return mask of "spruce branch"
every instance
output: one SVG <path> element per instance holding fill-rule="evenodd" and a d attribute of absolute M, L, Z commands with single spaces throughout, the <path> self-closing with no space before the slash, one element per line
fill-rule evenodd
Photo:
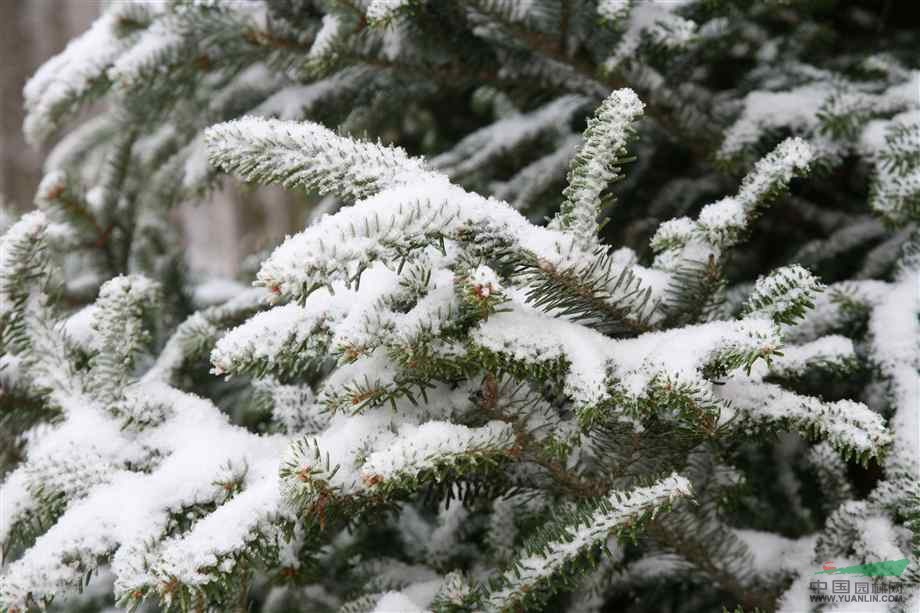
<path fill-rule="evenodd" d="M 121 38 L 116 30 L 120 20 L 117 11 L 111 11 L 99 18 L 88 31 L 70 43 L 67 48 L 42 67 L 24 87 L 24 104 L 27 112 L 23 130 L 28 140 L 33 143 L 44 142 L 73 114 L 83 105 L 99 98 L 110 86 L 106 71 L 115 58 L 130 45 L 130 37 Z"/>
<path fill-rule="evenodd" d="M 764 206 L 786 189 L 793 176 L 807 170 L 814 156 L 812 146 L 800 139 L 787 139 L 757 163 L 745 177 L 736 196 L 727 197 L 703 207 L 697 219 L 681 218 L 669 220 L 661 225 L 650 243 L 658 254 L 655 261 L 657 267 L 670 273 L 668 288 L 669 299 L 664 305 L 665 317 L 662 322 L 670 325 L 696 322 L 713 316 L 721 306 L 722 294 L 724 288 L 723 269 L 728 250 L 739 244 Z"/>
<path fill-rule="evenodd" d="M 214 375 L 248 375 L 262 378 L 270 373 L 285 380 L 295 378 L 319 367 L 330 352 L 330 323 L 341 315 L 332 310 L 321 312 L 308 310 L 293 302 L 258 314 L 228 332 L 217 341 L 211 354 Z M 267 345 L 266 338 L 274 341 Z"/>
<path fill-rule="evenodd" d="M 846 477 L 844 467 L 840 462 L 840 457 L 831 444 L 826 442 L 822 442 L 812 447 L 809 453 L 809 460 L 813 470 L 818 474 L 822 495 L 822 506 L 827 512 L 832 513 L 846 501 L 853 498 L 852 486 Z"/>
<path fill-rule="evenodd" d="M 143 276 L 120 276 L 107 281 L 101 289 L 95 307 L 92 325 L 98 336 L 98 348 L 91 360 L 91 377 L 90 384 L 101 400 L 111 402 L 121 397 L 125 386 L 133 373 L 138 355 L 150 342 L 150 334 L 145 325 L 145 316 L 155 307 L 159 292 L 159 286 Z"/>
<path fill-rule="evenodd" d="M 486 168 L 502 156 L 531 144 L 540 137 L 549 134 L 557 133 L 568 124 L 575 113 L 590 101 L 585 97 L 577 95 L 567 95 L 558 98 L 534 111 L 527 113 L 514 113 L 470 134 L 450 150 L 437 156 L 430 161 L 432 166 L 445 173 L 455 180 Z"/>
<path fill-rule="evenodd" d="M 735 427 L 746 428 L 756 431 L 761 428 L 794 428 L 809 436 L 826 438 L 837 451 L 847 458 L 865 464 L 873 457 L 880 458 L 892 441 L 892 434 L 885 428 L 881 417 L 863 405 L 849 400 L 825 402 L 813 397 L 805 397 L 783 389 L 774 384 L 761 383 L 755 384 L 734 380 L 726 383 L 716 391 L 720 397 L 731 402 L 737 413 Z"/>
<path fill-rule="evenodd" d="M 3 326 L 0 330 L 0 345 L 7 351 L 21 353 L 27 349 L 29 344 L 25 319 L 26 306 L 33 294 L 43 289 L 48 279 L 47 245 L 43 237 L 48 223 L 45 215 L 40 212 L 33 212 L 24 216 L 3 235 L 0 244 L 0 322 Z"/>
<path fill-rule="evenodd" d="M 368 22 L 371 27 L 386 27 L 394 20 L 410 12 L 419 0 L 372 0 L 366 10 L 366 15 Z"/>
<path fill-rule="evenodd" d="M 577 262 L 560 270 L 549 261 L 521 262 L 518 266 L 517 271 L 527 282 L 527 300 L 536 307 L 594 328 L 609 336 L 633 335 L 648 329 L 658 304 L 653 302 L 651 288 L 646 286 L 631 268 L 622 266 L 615 255 L 598 251 L 587 263 Z"/>
<path fill-rule="evenodd" d="M 38 208 L 44 211 L 55 224 L 71 224 L 77 236 L 79 245 L 86 247 L 105 247 L 110 229 L 103 227 L 76 183 L 65 171 L 54 171 L 44 177 L 38 188 L 35 201 Z"/>
<path fill-rule="evenodd" d="M 778 324 L 793 325 L 802 318 L 807 310 L 815 306 L 813 301 L 816 294 L 825 288 L 813 275 L 800 266 L 793 265 L 774 270 L 767 276 L 757 280 L 753 293 L 748 299 L 744 309 L 745 316 L 754 317 L 768 317 Z"/>
<path fill-rule="evenodd" d="M 485 604 L 487 610 L 506 611 L 543 602 L 549 594 L 563 584 L 568 573 L 581 561 L 593 559 L 598 547 L 602 548 L 611 535 L 621 538 L 637 532 L 645 522 L 652 519 L 663 510 L 667 510 L 676 499 L 691 496 L 690 484 L 686 479 L 675 474 L 648 487 L 642 487 L 629 491 L 614 491 L 596 503 L 577 510 L 560 511 L 556 518 L 537 535 L 530 539 L 508 569 L 490 585 Z"/>
<path fill-rule="evenodd" d="M 358 199 L 407 182 L 424 180 L 429 174 L 420 161 L 408 157 L 403 150 L 372 143 L 360 143 L 337 136 L 332 132 L 315 124 L 299 124 L 255 117 L 247 117 L 208 128 L 205 133 L 210 162 L 225 171 L 237 174 L 246 180 L 262 183 L 278 183 L 288 188 L 300 187 L 322 193 L 333 193 L 347 198 Z"/>
<path fill-rule="evenodd" d="M 601 192 L 620 177 L 618 168 L 626 159 L 628 142 L 633 133 L 632 124 L 641 116 L 644 106 L 634 92 L 628 88 L 615 91 L 601 103 L 590 120 L 584 135 L 584 143 L 571 164 L 567 179 L 568 185 L 563 194 L 565 198 L 552 226 L 570 231 L 580 240 L 589 245 L 597 245 L 598 220 L 601 213 Z"/>

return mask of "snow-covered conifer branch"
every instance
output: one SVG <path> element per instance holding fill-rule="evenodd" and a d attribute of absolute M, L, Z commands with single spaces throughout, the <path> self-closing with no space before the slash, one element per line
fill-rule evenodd
<path fill-rule="evenodd" d="M 652 241 L 653 248 L 666 254 L 680 247 L 685 250 L 694 245 L 698 251 L 707 248 L 718 256 L 718 250 L 736 245 L 763 205 L 787 187 L 792 178 L 807 170 L 814 156 L 811 146 L 801 139 L 794 138 L 785 140 L 769 154 L 759 161 L 745 177 L 736 196 L 724 198 L 703 208 L 696 221 L 683 218 L 669 221 L 662 225 Z"/>
<path fill-rule="evenodd" d="M 916 74 L 907 73 L 887 82 L 855 82 L 844 77 L 803 64 L 798 78 L 784 79 L 768 88 L 749 92 L 743 100 L 741 114 L 726 132 L 719 154 L 723 158 L 735 157 L 771 133 L 784 128 L 808 138 L 818 146 L 819 157 L 830 160 L 840 157 L 845 150 L 860 144 L 851 141 L 861 139 L 865 141 L 874 123 L 873 118 L 894 115 L 917 106 L 916 93 Z"/>
<path fill-rule="evenodd" d="M 113 61 L 130 43 L 130 39 L 117 36 L 118 16 L 113 12 L 107 12 L 99 18 L 87 32 L 70 43 L 66 49 L 43 66 L 24 87 L 25 108 L 27 113 L 23 130 L 30 142 L 43 142 L 73 113 L 85 103 L 99 96 L 107 86 L 106 71 Z"/>
<path fill-rule="evenodd" d="M 273 379 L 268 378 L 254 381 L 253 386 L 270 397 L 273 421 L 281 427 L 289 434 L 299 433 L 314 434 L 322 431 L 328 424 L 330 415 L 322 410 L 321 406 L 316 403 L 314 390 L 306 385 L 288 385 L 282 384 Z"/>
<path fill-rule="evenodd" d="M 763 205 L 787 187 L 792 178 L 807 171 L 814 156 L 813 148 L 803 139 L 793 138 L 782 142 L 773 151 L 757 162 L 753 169 L 746 175 L 736 196 L 722 199 L 703 208 L 698 219 L 698 229 L 707 242 L 718 247 L 725 248 L 736 245 Z"/>
<path fill-rule="evenodd" d="M 693 39 L 697 29 L 697 24 L 676 14 L 675 11 L 692 2 L 692 0 L 652 0 L 640 3 L 618 0 L 604 0 L 597 5 L 597 12 L 602 21 L 608 25 L 623 31 L 620 41 L 614 52 L 604 63 L 604 69 L 608 71 L 616 70 L 633 55 L 644 39 L 667 48 L 676 48 L 686 45 Z"/>
<path fill-rule="evenodd" d="M 838 508 L 843 502 L 853 498 L 852 486 L 845 476 L 844 466 L 839 461 L 839 455 L 830 443 L 823 442 L 814 446 L 809 453 L 809 459 L 813 468 L 820 477 L 819 481 L 823 496 L 823 506 L 827 511 L 832 512 Z"/>
<path fill-rule="evenodd" d="M 0 345 L 5 352 L 18 353 L 24 351 L 28 345 L 28 337 L 25 327 L 25 310 L 30 297 L 47 283 L 47 246 L 44 236 L 48 223 L 45 214 L 41 212 L 33 212 L 24 216 L 5 232 L 0 240 L 0 330 Z"/>
<path fill-rule="evenodd" d="M 237 174 L 245 180 L 263 183 L 279 183 L 288 188 L 301 187 L 323 193 L 331 192 L 344 197 L 356 199 L 369 196 L 386 188 L 412 182 L 424 181 L 429 175 L 422 162 L 407 156 L 403 150 L 378 144 L 357 142 L 337 136 L 329 130 L 314 124 L 301 124 L 257 117 L 247 117 L 211 127 L 205 133 L 210 162 L 225 171 Z"/>
<path fill-rule="evenodd" d="M 603 21 L 608 22 L 612 25 L 618 25 L 617 21 L 628 17 L 631 3 L 627 0 L 601 0 L 597 6 L 597 14 Z"/>
<path fill-rule="evenodd" d="M 432 159 L 431 165 L 455 179 L 479 170 L 498 159 L 502 155 L 530 143 L 547 132 L 558 132 L 566 127 L 574 114 L 588 103 L 588 99 L 578 95 L 567 95 L 559 98 L 532 112 L 524 114 L 515 114 L 495 122 L 471 134 L 458 143 L 454 148 Z"/>
<path fill-rule="evenodd" d="M 21 608 L 44 602 L 69 585 L 74 586 L 127 537 L 112 526 L 129 518 L 136 523 L 126 530 L 145 540 L 161 537 L 166 524 L 145 512 L 126 512 L 114 520 L 98 514 L 126 511 L 119 500 L 126 488 L 154 494 L 144 502 L 138 492 L 128 497 L 137 505 L 165 503 L 163 519 L 170 517 L 169 509 L 203 503 L 200 487 L 218 475 L 216 471 L 193 477 L 186 468 L 200 447 L 199 435 L 216 440 L 233 431 L 212 405 L 157 383 L 125 387 L 133 377 L 137 349 L 146 344 L 147 334 L 142 321 L 143 312 L 151 308 L 157 285 L 142 277 L 118 277 L 105 284 L 91 314 L 100 339 L 92 347 L 88 365 L 91 385 L 81 385 L 82 374 L 73 367 L 66 338 L 54 323 L 47 296 L 41 293 L 45 282 L 37 278 L 27 300 L 10 305 L 22 320 L 36 355 L 23 365 L 39 387 L 47 391 L 47 403 L 59 409 L 57 425 L 33 432 L 28 459 L 4 489 L 4 498 L 10 496 L 12 507 L 4 510 L 4 526 L 32 547 L 8 569 L 0 583 L 0 597 L 6 607 Z M 170 503 L 137 480 L 164 456 L 179 462 L 177 470 L 190 479 L 185 501 Z M 29 230 L 23 236 L 32 246 L 43 246 L 44 216 L 35 212 L 3 239 L 4 259 L 13 267 L 21 230 Z M 130 444 L 134 436 L 123 431 L 124 416 L 147 429 L 138 448 Z M 222 535 L 224 547 L 243 548 L 252 538 L 248 528 L 236 543 Z M 239 430 L 236 453 L 250 454 L 254 448 Z M 55 527 L 31 542 L 27 535 L 37 520 L 41 532 L 51 523 Z M 138 600 L 148 589 L 133 582 L 127 600 Z M 259 521 L 260 530 L 270 528 L 277 512 L 273 510 Z M 175 472 L 160 477 L 163 488 L 174 490 Z M 271 484 L 277 464 L 259 476 L 263 483 Z M 147 555 L 149 543 L 132 545 L 137 555 Z M 170 419 L 183 414 L 192 421 L 182 426 Z M 187 447 L 185 460 L 170 453 L 183 446 Z M 154 404 L 162 414 L 156 420 L 148 417 Z M 267 500 L 263 492 L 250 494 L 262 504 Z M 127 580 L 128 572 L 117 564 L 120 580 Z M 252 505 L 241 507 L 242 516 L 250 516 Z M 167 568 L 168 577 L 178 577 L 173 568 Z M 10 544 L 7 533 L 3 535 L 4 549 Z M 134 570 L 147 564 L 135 559 Z M 247 464 L 245 454 L 233 462 Z"/>
<path fill-rule="evenodd" d="M 430 240 L 442 241 L 448 239 L 483 249 L 491 246 L 495 255 L 504 252 L 510 264 L 518 264 L 520 273 L 538 281 L 564 271 L 584 270 L 599 278 L 588 280 L 587 285 L 596 285 L 587 293 L 596 293 L 598 301 L 625 312 L 626 317 L 641 322 L 662 291 L 662 275 L 635 265 L 616 266 L 616 260 L 597 265 L 597 256 L 564 232 L 534 226 L 506 204 L 467 192 L 434 175 L 423 175 L 420 182 L 394 186 L 324 219 L 282 244 L 263 265 L 258 280 L 279 295 L 302 299 L 317 288 L 339 282 L 353 284 L 359 281 L 364 270 L 379 260 L 409 260 Z M 580 289 L 581 283 L 572 283 L 574 289 Z M 631 269 L 624 277 L 623 268 Z"/>
<path fill-rule="evenodd" d="M 97 337 L 97 350 L 91 359 L 92 384 L 101 397 L 118 398 L 133 373 L 138 353 L 146 347 L 150 339 L 150 334 L 145 324 L 144 313 L 150 314 L 156 307 L 159 291 L 158 286 L 150 280 L 142 276 L 112 278 L 104 284 L 95 305 L 91 326 Z"/>
<path fill-rule="evenodd" d="M 76 248 L 84 248 L 104 239 L 104 230 L 100 226 L 96 212 L 92 210 L 77 182 L 64 171 L 53 171 L 45 176 L 39 185 L 35 201 L 38 208 L 45 212 L 53 226 L 56 239 L 69 241 Z"/>
<path fill-rule="evenodd" d="M 814 308 L 805 313 L 803 319 L 785 331 L 786 338 L 800 342 L 811 341 L 828 334 L 842 331 L 863 317 L 887 295 L 888 283 L 876 280 L 864 280 L 860 281 L 846 281 L 828 286 L 826 290 L 817 295 Z"/>
<path fill-rule="evenodd" d="M 862 404 L 847 400 L 827 402 L 811 397 L 800 395 L 770 383 L 755 383 L 741 379 L 734 379 L 716 388 L 717 395 L 730 402 L 737 413 L 738 426 L 752 428 L 781 426 L 798 429 L 807 434 L 825 438 L 843 455 L 865 463 L 871 458 L 880 458 L 892 441 L 892 435 L 884 426 L 882 418 Z"/>
<path fill-rule="evenodd" d="M 823 289 L 823 285 L 810 273 L 799 265 L 793 265 L 774 270 L 770 275 L 758 279 L 745 307 L 745 315 L 753 317 L 767 317 L 780 324 L 790 325 L 801 319 L 807 310 L 814 307 L 814 296 Z"/>
<path fill-rule="evenodd" d="M 174 417 L 149 431 L 144 439 L 151 453 L 165 456 L 149 473 L 121 468 L 109 472 L 104 482 L 91 489 L 47 532 L 40 537 L 24 556 L 9 566 L 0 582 L 0 597 L 6 607 L 23 607 L 44 601 L 65 587 L 78 585 L 85 573 L 96 568 L 101 558 L 116 550 L 112 567 L 118 577 L 115 588 L 128 604 L 156 593 L 166 601 L 198 592 L 220 572 L 232 572 L 237 553 L 244 552 L 258 533 L 271 529 L 271 519 L 280 512 L 276 478 L 278 441 L 252 435 L 228 423 L 211 403 L 164 386 L 147 387 L 146 391 L 176 409 Z M 105 450 L 128 449 L 117 424 L 93 407 L 71 403 L 72 418 L 44 443 L 49 451 L 74 436 L 87 437 Z M 175 522 L 198 507 L 206 511 L 208 503 L 219 505 L 218 509 L 179 538 L 165 540 L 151 551 L 149 543 L 175 533 Z M 239 485 L 243 491 L 229 499 L 221 478 L 228 464 L 248 467 Z M 130 459 L 141 467 L 146 463 L 130 454 L 117 456 L 120 463 Z M 101 428 L 86 429 L 91 416 Z"/>
<path fill-rule="evenodd" d="M 547 312 L 564 315 L 569 320 L 576 321 L 609 335 L 620 333 L 633 334 L 650 328 L 657 315 L 660 297 L 653 295 L 653 280 L 646 280 L 630 265 L 633 258 L 630 253 L 617 252 L 606 254 L 598 251 L 591 258 L 558 267 L 545 259 L 519 266 L 524 278 L 528 280 L 527 301 Z"/>
<path fill-rule="evenodd" d="M 301 373 L 322 359 L 328 351 L 329 320 L 342 315 L 333 310 L 310 310 L 295 303 L 290 303 L 258 314 L 244 323 L 230 331 L 218 341 L 211 355 L 215 374 L 249 374 L 261 377 L 270 372 L 282 378 Z M 329 308 L 335 304 L 328 301 Z"/>
<path fill-rule="evenodd" d="M 161 19 L 154 22 L 139 34 L 135 43 L 126 48 L 125 52 L 120 54 L 106 71 L 106 76 L 123 95 L 129 95 L 146 86 L 154 79 L 161 79 L 169 72 L 163 67 L 172 65 L 179 61 L 188 61 L 188 54 L 192 50 L 182 31 L 175 27 L 179 24 L 168 19 Z"/>
<path fill-rule="evenodd" d="M 322 21 L 309 49 L 304 67 L 306 74 L 315 77 L 323 77 L 332 72 L 339 60 L 342 53 L 349 49 L 350 36 L 361 28 L 360 22 L 366 17 L 358 11 L 347 5 L 333 6 L 333 10 L 322 17 Z"/>
<path fill-rule="evenodd" d="M 772 151 L 755 165 L 751 172 L 746 175 L 737 194 L 737 198 L 748 217 L 767 201 L 777 195 L 786 188 L 792 179 L 807 172 L 815 158 L 814 147 L 801 138 L 791 138 L 783 141 Z M 701 213 L 701 220 L 708 226 L 719 225 L 704 221 Z"/>
<path fill-rule="evenodd" d="M 767 320 L 747 320 L 736 322 L 715 322 L 694 327 L 646 334 L 635 339 L 614 340 L 575 324 L 545 315 L 525 307 L 516 306 L 513 310 L 497 314 L 481 324 L 472 337 L 473 341 L 487 351 L 506 357 L 509 368 L 513 363 L 523 364 L 530 368 L 553 362 L 561 363 L 564 376 L 564 390 L 581 408 L 625 397 L 640 398 L 659 375 L 679 377 L 688 382 L 703 382 L 704 372 L 719 364 L 718 370 L 723 372 L 746 366 L 747 356 L 767 355 L 780 344 L 774 326 Z M 683 349 L 664 355 L 655 351 L 657 347 L 672 344 Z M 618 403 L 611 402 L 614 411 Z"/>
<path fill-rule="evenodd" d="M 520 555 L 492 586 L 486 601 L 486 609 L 494 611 L 511 611 L 523 606 L 540 602 L 548 595 L 545 589 L 552 579 L 586 556 L 590 556 L 594 548 L 605 543 L 612 534 L 617 536 L 633 533 L 646 521 L 653 518 L 663 510 L 667 510 L 676 499 L 692 496 L 690 482 L 675 474 L 650 486 L 627 491 L 614 491 L 594 506 L 570 513 L 560 512 L 557 518 L 526 544 Z"/>
<path fill-rule="evenodd" d="M 878 121 L 870 123 L 866 128 L 863 137 L 864 146 L 876 162 L 875 167 L 876 174 L 871 196 L 872 207 L 891 221 L 901 224 L 917 220 L 920 216 L 920 110 L 915 109 L 898 115 L 887 122 Z M 884 141 L 879 143 L 878 134 L 884 130 Z"/>
<path fill-rule="evenodd" d="M 432 610 L 447 610 L 459 608 L 468 608 L 473 606 L 478 595 L 471 587 L 468 581 L 464 577 L 462 573 L 454 571 L 448 574 L 445 578 L 443 583 L 431 603 Z"/>
<path fill-rule="evenodd" d="M 516 175 L 507 181 L 497 184 L 494 192 L 495 196 L 512 204 L 516 209 L 521 210 L 535 205 L 537 198 L 545 193 L 552 184 L 563 179 L 566 173 L 571 160 L 583 142 L 581 135 L 571 134 L 560 141 L 556 149 L 520 170 Z"/>
<path fill-rule="evenodd" d="M 369 22 L 373 25 L 386 25 L 401 13 L 408 11 L 417 0 L 372 0 L 366 10 L 366 15 Z"/>
<path fill-rule="evenodd" d="M 601 192 L 620 177 L 618 166 L 625 162 L 627 151 L 627 146 L 633 134 L 633 123 L 641 116 L 644 106 L 632 89 L 622 89 L 614 92 L 598 107 L 584 134 L 584 143 L 571 164 L 567 179 L 569 184 L 563 193 L 565 199 L 553 224 L 557 227 L 570 231 L 582 241 L 589 245 L 597 244 L 598 219 L 602 209 Z"/>
<path fill-rule="evenodd" d="M 894 410 L 890 423 L 894 435 L 894 443 L 885 463 L 893 478 L 916 479 L 920 472 L 920 464 L 916 452 L 920 444 L 916 407 L 920 396 L 920 388 L 917 384 L 920 359 L 920 325 L 917 318 L 920 313 L 920 302 L 916 289 L 918 269 L 915 264 L 901 271 L 896 282 L 872 311 L 869 320 L 873 357 L 890 385 L 891 403 Z"/>
<path fill-rule="evenodd" d="M 360 474 L 364 483 L 374 483 L 374 488 L 394 480 L 415 479 L 421 472 L 442 470 L 452 464 L 470 460 L 482 456 L 511 453 L 516 441 L 510 424 L 494 421 L 478 428 L 474 428 L 442 422 L 428 422 L 419 426 L 408 426 L 401 429 L 395 442 L 386 448 L 372 452 L 361 467 Z"/>
<path fill-rule="evenodd" d="M 846 337 L 838 335 L 828 335 L 802 345 L 785 345 L 782 349 L 781 353 L 773 357 L 769 365 L 770 374 L 783 378 L 792 379 L 803 376 L 810 371 L 817 370 L 830 373 L 836 372 L 847 373 L 856 370 L 858 361 L 852 340 Z"/>
<path fill-rule="evenodd" d="M 474 428 L 437 421 L 416 424 L 411 416 L 389 418 L 379 409 L 355 416 L 334 415 L 326 430 L 318 436 L 303 437 L 293 444 L 282 467 L 281 475 L 287 500 L 298 509 L 305 509 L 314 521 L 324 522 L 328 505 L 338 505 L 355 510 L 376 505 L 384 498 L 411 494 L 426 483 L 462 480 L 465 474 L 492 469 L 501 461 L 511 459 L 517 452 L 517 440 L 509 424 L 496 421 Z M 404 403 L 403 412 L 411 413 L 412 404 Z"/>
<path fill-rule="evenodd" d="M 170 383 L 180 372 L 186 361 L 192 358 L 207 356 L 222 333 L 224 327 L 236 324 L 258 312 L 270 296 L 263 288 L 252 288 L 226 302 L 197 311 L 180 324 L 166 342 L 156 360 L 143 377 L 143 381 L 159 381 Z"/>
<path fill-rule="evenodd" d="M 674 323 L 691 323 L 708 318 L 716 311 L 724 290 L 723 261 L 726 251 L 740 243 L 763 206 L 788 186 L 794 175 L 807 171 L 814 153 L 809 144 L 800 139 L 787 139 L 761 160 L 755 166 L 744 178 L 737 194 L 706 205 L 695 220 L 684 217 L 663 222 L 650 242 L 657 254 L 654 266 L 669 273 L 670 281 L 665 309 L 668 313 L 667 321 Z"/>

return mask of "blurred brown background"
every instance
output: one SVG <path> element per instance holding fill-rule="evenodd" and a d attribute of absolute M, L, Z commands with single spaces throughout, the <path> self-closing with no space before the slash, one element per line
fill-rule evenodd
<path fill-rule="evenodd" d="M 69 40 L 85 31 L 105 6 L 104 0 L 0 0 L 0 201 L 7 207 L 22 211 L 31 207 L 36 187 L 41 179 L 41 166 L 45 151 L 26 144 L 21 129 L 23 119 L 22 88 L 31 75 L 47 60 L 64 49 Z M 238 270 L 243 257 L 276 243 L 286 235 L 302 227 L 305 220 L 305 204 L 303 198 L 279 190 L 263 189 L 255 191 L 240 188 L 232 179 L 224 182 L 229 187 L 199 205 L 184 205 L 177 211 L 176 222 L 182 225 L 185 238 L 187 260 L 193 269 L 210 274 L 232 277 Z"/>
<path fill-rule="evenodd" d="M 63 49 L 69 39 L 86 29 L 99 13 L 100 3 L 92 0 L 0 0 L 0 192 L 4 197 L 8 206 L 21 210 L 30 207 L 41 173 L 42 152 L 26 144 L 21 131 L 23 117 L 22 102 L 22 88 L 26 81 L 43 62 Z"/>

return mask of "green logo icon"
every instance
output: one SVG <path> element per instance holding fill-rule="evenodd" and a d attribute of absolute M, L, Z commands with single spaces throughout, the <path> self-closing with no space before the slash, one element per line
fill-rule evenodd
<path fill-rule="evenodd" d="M 900 576 L 909 563 L 909 559 L 902 559 L 900 560 L 884 561 L 880 562 L 837 568 L 830 562 L 824 563 L 823 570 L 815 573 L 816 575 L 823 574 L 854 574 L 864 576 Z"/>

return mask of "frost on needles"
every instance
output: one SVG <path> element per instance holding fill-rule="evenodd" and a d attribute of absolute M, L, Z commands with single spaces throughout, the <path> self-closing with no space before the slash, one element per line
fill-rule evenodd
<path fill-rule="evenodd" d="M 261 437 L 230 426 L 212 404 L 149 378 L 138 379 L 132 361 L 147 339 L 141 311 L 151 300 L 148 280 L 115 278 L 100 291 L 92 324 L 101 336 L 87 373 L 47 385 L 50 403 L 59 405 L 65 421 L 52 432 L 59 452 L 44 460 L 37 449 L 7 482 L 8 496 L 19 501 L 8 521 L 23 523 L 50 493 L 36 462 L 68 464 L 60 448 L 91 448 L 111 469 L 100 474 L 90 462 L 85 485 L 69 491 L 57 522 L 4 573 L 4 598 L 25 605 L 47 598 L 110 554 L 118 595 L 124 603 L 155 595 L 168 605 L 181 598 L 193 602 L 234 577 L 249 556 L 276 558 L 285 534 L 304 521 L 316 539 L 343 520 L 385 504 L 410 500 L 413 491 L 490 476 L 487 487 L 550 487 L 593 498 L 628 475 L 602 478 L 571 469 L 597 450 L 652 428 L 677 428 L 700 440 L 780 424 L 825 435 L 841 452 L 865 459 L 878 455 L 890 440 L 877 415 L 855 402 L 835 408 L 812 397 L 805 417 L 794 402 L 778 403 L 773 387 L 756 388 L 761 366 L 780 354 L 782 329 L 803 307 L 766 308 L 768 304 L 800 291 L 806 303 L 818 289 L 806 273 L 760 284 L 749 316 L 656 331 L 654 318 L 647 318 L 648 330 L 633 338 L 611 338 L 534 299 L 533 288 L 562 267 L 587 268 L 604 255 L 584 247 L 584 230 L 534 226 L 504 203 L 464 191 L 396 149 L 357 143 L 318 127 L 245 119 L 206 132 L 213 162 L 249 178 L 302 183 L 362 200 L 287 240 L 263 265 L 258 278 L 278 305 L 227 332 L 211 354 L 217 374 L 303 378 L 332 358 L 338 364 L 296 410 L 329 417 L 297 421 L 314 424 L 315 432 L 296 432 L 282 463 L 283 436 Z M 594 547 L 657 506 L 643 507 L 641 488 L 627 493 L 628 507 L 602 505 L 590 513 L 558 508 L 555 521 L 582 526 L 588 532 L 547 532 L 504 573 L 547 571 L 534 588 L 553 589 L 553 578 Z M 780 187 L 808 160 L 803 143 L 783 145 L 745 180 L 738 211 L 703 226 L 701 249 L 731 243 L 759 193 Z M 13 227 L 4 240 L 4 280 L 14 273 L 45 230 L 30 218 Z M 468 597 L 500 610 L 536 578 L 480 585 Z M 664 268 L 623 265 L 657 304 L 673 273 Z M 592 128 L 633 117 L 635 94 L 616 91 Z M 507 400 L 500 390 L 535 377 L 553 384 L 572 410 L 559 413 L 536 388 L 518 386 Z M 20 303 L 26 331 L 53 331 L 39 294 Z M 570 215 L 596 217 L 594 198 L 574 200 Z M 575 163 L 590 166 L 596 144 L 590 138 Z M 730 376 L 742 394 L 712 384 Z M 201 518 L 184 530 L 176 512 Z M 686 480 L 675 476 L 675 493 L 690 494 Z M 131 497 L 130 514 L 111 497 Z M 124 336 L 111 346 L 104 335 L 116 330 Z M 570 548 L 574 554 L 560 556 L 558 538 Z M 85 432 L 88 419 L 99 420 L 99 428 Z M 127 461 L 137 469 L 115 469 Z"/>
<path fill-rule="evenodd" d="M 424 1 L 219 3 L 175 1 L 112 4 L 89 30 L 38 72 L 25 88 L 26 134 L 34 142 L 51 141 L 85 104 L 104 102 L 114 111 L 82 122 L 53 146 L 30 214 L 0 216 L 0 611 L 318 611 L 362 612 L 595 611 L 641 606 L 656 610 L 807 610 L 813 573 L 828 559 L 839 567 L 909 557 L 920 530 L 918 252 L 916 74 L 898 54 L 840 58 L 834 69 L 808 65 L 818 8 L 693 2 Z M 185 267 L 173 206 L 200 200 L 231 177 L 259 185 L 278 185 L 310 203 L 305 228 L 245 262 L 239 281 L 207 279 Z M 920 575 L 914 559 L 895 582 L 913 607 Z M 734 86 L 719 85 L 712 70 L 733 74 Z"/>

